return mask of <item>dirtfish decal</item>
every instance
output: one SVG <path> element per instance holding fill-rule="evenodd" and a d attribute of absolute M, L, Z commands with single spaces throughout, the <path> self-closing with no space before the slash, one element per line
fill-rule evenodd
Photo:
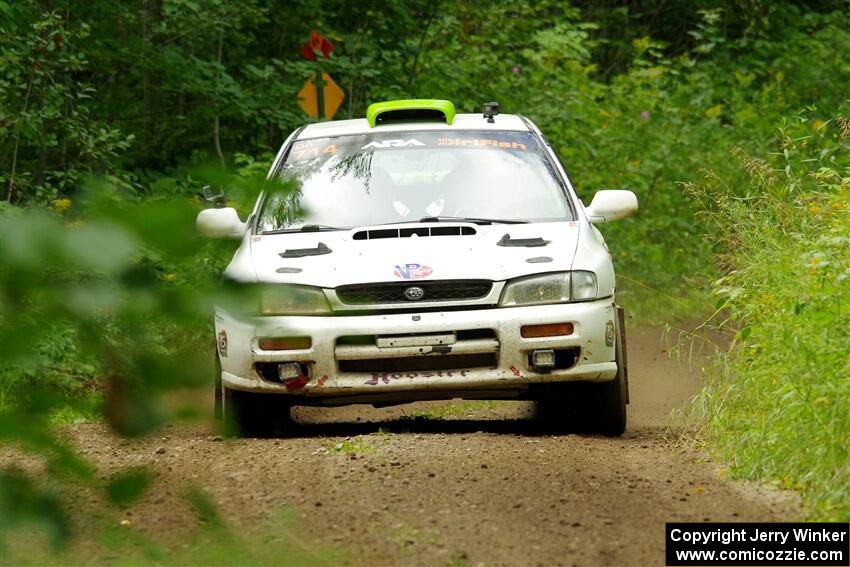
<path fill-rule="evenodd" d="M 417 263 L 410 263 L 402 265 L 395 265 L 394 276 L 404 279 L 421 279 L 430 275 L 434 270 L 430 267 L 421 265 Z"/>
<path fill-rule="evenodd" d="M 393 140 L 375 141 L 371 142 L 362 147 L 363 150 L 370 149 L 383 149 L 393 147 L 418 146 L 424 146 L 425 144 L 415 139 L 404 140 L 402 139 L 391 139 Z"/>

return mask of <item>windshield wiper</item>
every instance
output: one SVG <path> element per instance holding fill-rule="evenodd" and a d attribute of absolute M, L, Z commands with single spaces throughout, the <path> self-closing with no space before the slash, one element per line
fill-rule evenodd
<path fill-rule="evenodd" d="M 295 228 L 289 228 L 265 231 L 260 234 L 267 235 L 288 233 L 307 232 L 314 232 L 333 231 L 350 230 L 347 228 L 335 227 L 331 226 L 314 224 L 310 224 Z"/>
<path fill-rule="evenodd" d="M 411 222 L 430 223 L 434 222 L 453 221 L 468 222 L 481 225 L 498 224 L 528 224 L 527 220 L 507 219 L 483 218 L 467 217 L 435 216 L 433 216 L 420 218 L 419 221 L 409 221 Z"/>

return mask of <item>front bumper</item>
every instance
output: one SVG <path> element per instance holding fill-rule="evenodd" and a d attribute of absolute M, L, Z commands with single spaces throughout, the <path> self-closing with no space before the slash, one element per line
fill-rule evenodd
<path fill-rule="evenodd" d="M 606 381 L 614 378 L 617 371 L 612 331 L 616 313 L 611 297 L 591 302 L 539 306 L 453 311 L 352 316 L 293 316 L 238 319 L 221 310 L 217 310 L 215 323 L 224 385 L 229 389 L 283 394 L 297 397 L 294 403 L 331 405 L 357 402 L 406 401 L 460 397 L 519 397 L 534 384 L 573 381 Z M 377 345 L 374 338 L 456 332 L 458 340 L 450 345 L 437 347 Z M 572 356 L 561 368 L 545 372 L 536 372 L 528 357 L 535 349 L 556 349 Z M 523 339 L 519 331 L 522 325 L 572 322 L 573 334 L 564 336 Z M 268 351 L 259 348 L 259 337 L 312 337 L 312 347 L 302 350 Z M 306 371 L 304 379 L 281 381 L 261 370 L 284 362 L 299 362 Z"/>

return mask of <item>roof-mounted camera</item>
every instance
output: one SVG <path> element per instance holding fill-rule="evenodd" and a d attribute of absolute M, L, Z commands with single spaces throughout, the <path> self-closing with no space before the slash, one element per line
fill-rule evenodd
<path fill-rule="evenodd" d="M 498 115 L 500 111 L 500 107 L 499 103 L 495 102 L 487 102 L 483 104 L 483 114 L 484 118 L 487 118 L 487 123 L 495 123 L 494 116 Z"/>

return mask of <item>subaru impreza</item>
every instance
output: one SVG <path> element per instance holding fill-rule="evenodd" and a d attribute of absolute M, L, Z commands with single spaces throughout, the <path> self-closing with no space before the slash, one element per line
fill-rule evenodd
<path fill-rule="evenodd" d="M 308 124 L 289 135 L 276 157 L 268 177 L 289 183 L 291 190 L 263 190 L 244 222 L 232 207 L 206 208 L 196 222 L 202 235 L 240 239 L 239 246 L 223 276 L 226 281 L 257 290 L 250 309 L 217 306 L 215 316 L 218 409 L 246 435 L 289 426 L 291 407 L 300 405 L 393 404 L 422 400 L 471 399 L 534 400 L 551 423 L 573 422 L 606 435 L 621 435 L 625 429 L 628 391 L 623 310 L 617 305 L 614 267 L 606 244 L 595 224 L 625 218 L 637 210 L 637 197 L 628 190 L 599 190 L 587 207 L 580 201 L 556 153 L 536 125 L 524 116 L 501 114 L 496 103 L 488 103 L 481 114 L 458 114 L 449 100 L 405 100 L 371 104 L 365 118 Z"/>

